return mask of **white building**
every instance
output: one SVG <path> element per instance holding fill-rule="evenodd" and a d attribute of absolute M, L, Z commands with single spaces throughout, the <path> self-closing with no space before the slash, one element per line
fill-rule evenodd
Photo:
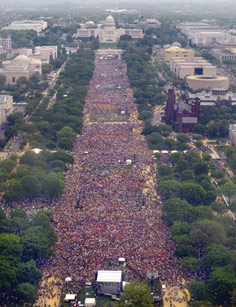
<path fill-rule="evenodd" d="M 37 32 L 38 33 L 42 32 L 43 30 L 47 28 L 47 22 L 43 20 L 24 20 L 20 21 L 15 21 L 6 27 L 3 27 L 2 30 L 14 30 L 18 31 L 27 30 L 32 30 Z"/>
<path fill-rule="evenodd" d="M 189 32 L 193 30 L 197 31 L 206 30 L 215 30 L 220 28 L 208 23 L 200 21 L 201 22 L 182 22 L 177 25 L 177 27 L 183 34 L 188 35 Z"/>
<path fill-rule="evenodd" d="M 130 22 L 124 23 L 125 28 L 126 27 L 129 27 L 134 28 L 147 30 L 145 29 L 149 28 L 160 28 L 161 24 L 158 20 L 154 19 L 147 19 L 142 16 L 136 20 L 132 22 L 128 23 Z"/>
<path fill-rule="evenodd" d="M 57 46 L 36 46 L 34 50 L 26 48 L 22 48 L 17 50 L 20 55 L 24 55 L 32 59 L 37 59 L 41 60 L 44 65 L 44 63 L 48 63 L 52 60 L 56 59 L 57 57 Z"/>
<path fill-rule="evenodd" d="M 11 114 L 13 113 L 13 100 L 12 96 L 8 95 L 0 95 L 0 125 L 1 125 L 6 122 L 7 122 L 7 117 Z"/>
<path fill-rule="evenodd" d="M 97 274 L 97 278 L 96 283 L 97 281 L 97 290 L 99 294 L 106 294 L 104 293 L 113 294 L 118 294 L 121 292 L 122 286 L 122 271 L 111 271 L 99 270 Z"/>
<path fill-rule="evenodd" d="M 11 50 L 12 48 L 11 36 L 9 34 L 7 38 L 1 38 L 0 36 L 0 46 L 2 46 L 2 49 L 5 50 Z"/>
<path fill-rule="evenodd" d="M 230 140 L 232 143 L 232 144 L 236 145 L 236 124 L 230 124 L 229 127 L 229 136 Z"/>
<path fill-rule="evenodd" d="M 143 33 L 141 29 L 124 29 L 120 28 L 118 29 L 116 28 L 114 19 L 110 14 L 106 19 L 104 23 L 98 27 L 94 29 L 88 28 L 86 24 L 85 25 L 81 25 L 81 28 L 77 30 L 77 33 L 73 36 L 79 38 L 94 37 L 98 37 L 100 42 L 103 43 L 117 43 L 120 38 L 120 36 L 125 35 L 129 35 L 133 38 L 136 39 L 141 38 L 143 37 Z"/>
<path fill-rule="evenodd" d="M 24 55 L 20 55 L 15 58 L 15 59 L 7 61 L 3 61 L 2 64 L 2 69 L 0 69 L 0 74 L 6 76 L 6 84 L 15 84 L 18 78 L 23 77 L 24 77 L 28 80 L 30 77 L 36 73 L 40 75 L 41 77 L 42 71 L 42 64 L 41 60 L 35 59 L 31 59 L 28 57 Z"/>
<path fill-rule="evenodd" d="M 226 41 L 235 42 L 236 40 L 236 36 L 234 36 L 228 33 L 227 31 L 223 30 L 214 30 L 208 29 L 210 30 L 192 30 L 188 32 L 187 37 L 189 41 L 192 46 L 207 46 L 215 44 L 220 41 Z"/>

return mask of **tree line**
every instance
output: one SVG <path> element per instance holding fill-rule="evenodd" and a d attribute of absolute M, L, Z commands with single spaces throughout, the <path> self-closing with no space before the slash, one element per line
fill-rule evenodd
<path fill-rule="evenodd" d="M 3 305 L 14 302 L 23 306 L 25 302 L 34 302 L 39 279 L 43 276 L 37 265 L 39 259 L 47 259 L 52 253 L 51 247 L 56 241 L 56 236 L 51 226 L 52 216 L 51 212 L 45 211 L 40 211 L 33 215 L 31 220 L 28 218 L 24 210 L 19 208 L 11 211 L 10 217 L 6 217 L 4 211 L 0 208 L 0 293 L 0 300 Z"/>
<path fill-rule="evenodd" d="M 16 155 L 13 155 L 8 159 L 0 161 L 0 190 L 3 195 L 4 200 L 9 203 L 22 200 L 26 198 L 32 199 L 36 197 L 42 196 L 48 199 L 51 199 L 58 196 L 62 193 L 64 186 L 64 173 L 67 169 L 67 164 L 73 164 L 74 158 L 63 151 L 50 152 L 48 151 L 41 151 L 38 155 L 32 151 L 26 151 L 19 160 Z"/>
<path fill-rule="evenodd" d="M 184 154 L 180 153 L 174 153 L 169 156 L 169 160 L 170 166 L 159 162 L 157 175 L 158 181 L 157 191 L 161 195 L 163 202 L 163 218 L 169 226 L 174 240 L 177 244 L 177 248 L 174 253 L 179 259 L 180 266 L 186 276 L 193 278 L 188 285 L 190 290 L 192 297 L 206 305 L 208 300 L 215 304 L 225 304 L 228 306 L 233 306 L 233 292 L 236 286 L 235 258 L 236 252 L 236 226 L 233 219 L 222 214 L 228 210 L 225 204 L 216 200 L 217 195 L 219 194 L 216 188 L 212 183 L 212 179 L 217 180 L 220 188 L 220 193 L 224 193 L 228 197 L 236 196 L 236 185 L 225 180 L 223 172 L 217 170 L 209 154 L 203 154 L 202 160 L 195 151 L 189 151 Z"/>
<path fill-rule="evenodd" d="M 64 70 L 60 75 L 57 84 L 57 91 L 56 100 L 52 108 L 50 109 L 39 108 L 31 117 L 31 122 L 26 128 L 23 142 L 32 144 L 37 147 L 52 149 L 58 148 L 68 150 L 72 149 L 75 135 L 81 133 L 83 122 L 83 109 L 87 92 L 87 87 L 93 74 L 94 66 L 94 52 L 90 50 L 81 50 L 71 56 Z"/>

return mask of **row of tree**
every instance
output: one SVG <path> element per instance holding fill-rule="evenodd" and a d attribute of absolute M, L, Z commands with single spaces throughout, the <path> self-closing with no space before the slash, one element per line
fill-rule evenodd
<path fill-rule="evenodd" d="M 164 102 L 166 97 L 164 93 L 162 88 L 158 85 L 156 72 L 155 67 L 151 64 L 150 59 L 147 48 L 140 48 L 136 46 L 129 47 L 123 54 L 123 58 L 127 64 L 127 74 L 130 80 L 130 84 L 134 92 L 135 102 L 138 106 L 139 119 L 150 125 L 153 117 L 153 107 Z"/>
<path fill-rule="evenodd" d="M 51 247 L 56 242 L 56 236 L 51 226 L 52 214 L 46 211 L 40 211 L 36 214 L 32 216 L 32 220 L 28 219 L 25 211 L 21 209 L 16 209 L 12 211 L 8 219 L 2 209 L 0 209 L 0 293 L 0 298 L 2 305 L 10 303 L 16 300 L 24 306 L 24 302 L 33 302 L 35 298 L 37 286 L 38 282 L 42 275 L 36 264 L 39 259 L 48 258 L 52 253 Z"/>
<path fill-rule="evenodd" d="M 232 190 L 236 196 L 236 185 L 230 183 L 225 180 L 223 172 L 218 173 L 208 154 L 204 154 L 202 160 L 196 152 L 189 151 L 183 155 L 179 153 L 174 153 L 169 156 L 169 160 L 171 166 L 159 164 L 158 169 L 158 191 L 164 201 L 163 206 L 163 218 L 169 225 L 173 238 L 178 245 L 175 254 L 179 259 L 180 266 L 188 277 L 194 277 L 189 284 L 190 291 L 194 298 L 201 301 L 211 301 L 217 304 L 225 304 L 231 307 L 231 300 L 232 292 L 236 286 L 235 258 L 236 248 L 236 226 L 232 218 L 221 216 L 216 217 L 215 213 L 222 213 L 227 210 L 225 204 L 215 201 L 218 194 L 216 188 L 212 185 L 211 180 L 210 173 L 217 177 L 214 178 L 219 180 L 219 184 L 221 191 L 226 193 L 228 189 L 228 185 L 232 186 Z"/>
<path fill-rule="evenodd" d="M 3 194 L 3 198 L 8 202 L 17 201 L 21 199 L 29 198 L 31 199 L 35 197 L 42 196 L 51 199 L 60 195 L 64 187 L 64 177 L 63 173 L 67 170 L 67 164 L 73 164 L 73 158 L 65 152 L 61 151 L 54 152 L 52 153 L 48 151 L 43 151 L 38 154 L 28 150 L 18 161 L 16 156 L 12 156 L 11 158 L 0 162 L 0 190 Z"/>
<path fill-rule="evenodd" d="M 85 98 L 87 91 L 87 87 L 93 74 L 94 66 L 94 52 L 90 50 L 81 50 L 71 56 L 64 70 L 60 75 L 57 84 L 57 94 L 55 103 L 51 109 L 39 108 L 31 118 L 31 122 L 25 130 L 26 134 L 24 137 L 25 143 L 28 142 L 35 147 L 54 149 L 58 147 L 62 149 L 68 150 L 72 149 L 75 135 L 81 133 L 83 122 L 83 109 L 85 102 Z"/>

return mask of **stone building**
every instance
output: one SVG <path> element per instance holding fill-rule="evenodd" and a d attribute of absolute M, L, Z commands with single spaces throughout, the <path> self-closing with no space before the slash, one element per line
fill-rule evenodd
<path fill-rule="evenodd" d="M 168 93 L 168 97 L 166 107 L 165 114 L 163 119 L 167 122 L 172 123 L 173 127 L 176 132 L 191 132 L 193 127 L 197 124 L 200 118 L 201 113 L 200 112 L 200 100 L 201 99 L 197 98 L 190 100 L 187 94 L 184 94 L 179 97 L 177 97 L 173 89 L 169 89 Z"/>
<path fill-rule="evenodd" d="M 31 59 L 28 57 L 24 55 L 20 55 L 15 58 L 15 59 L 2 62 L 2 67 L 0 70 L 0 74 L 4 75 L 6 78 L 6 84 L 15 84 L 18 78 L 23 77 L 24 77 L 28 80 L 30 77 L 36 73 L 40 76 L 41 76 L 42 72 L 42 64 L 41 60 L 35 59 Z"/>
<path fill-rule="evenodd" d="M 23 31 L 27 31 L 32 30 L 37 32 L 38 33 L 42 32 L 43 30 L 47 28 L 47 22 L 43 20 L 23 20 L 19 21 L 15 21 L 6 27 L 3 27 L 2 30 L 6 30 Z"/>
<path fill-rule="evenodd" d="M 194 75 L 192 76 L 187 76 L 186 79 L 186 83 L 188 87 L 195 91 L 200 89 L 204 89 L 208 90 L 209 89 L 211 90 L 217 87 L 221 87 L 227 90 L 228 90 L 229 86 L 229 78 L 224 76 L 203 75 Z"/>
<path fill-rule="evenodd" d="M 177 77 L 183 79 L 187 76 L 196 75 L 211 75 L 215 76 L 217 73 L 217 68 L 211 64 L 201 57 L 188 58 L 184 58 L 174 57 L 171 60 L 170 68 L 172 72 L 174 72 Z"/>
<path fill-rule="evenodd" d="M 13 100 L 12 96 L 8 95 L 0 95 L 0 125 L 5 124 L 3 123 L 7 122 L 7 118 L 9 115 L 13 113 Z"/>
<path fill-rule="evenodd" d="M 8 51 L 12 49 L 12 44 L 11 37 L 9 34 L 7 38 L 1 38 L 0 36 L 0 46 L 2 46 L 2 49 L 6 51 Z"/>
<path fill-rule="evenodd" d="M 24 55 L 32 59 L 37 59 L 41 60 L 44 65 L 44 63 L 48 63 L 52 60 L 53 60 L 57 58 L 57 46 L 36 46 L 34 49 L 34 53 L 32 49 L 25 48 L 21 48 L 17 50 L 20 55 Z"/>
<path fill-rule="evenodd" d="M 87 25 L 81 25 L 81 28 L 77 30 L 77 33 L 73 36 L 79 38 L 98 37 L 101 44 L 102 43 L 117 43 L 121 36 L 124 35 L 129 35 L 133 38 L 136 39 L 141 38 L 143 37 L 143 33 L 141 29 L 128 29 L 116 28 L 115 22 L 113 17 L 110 14 L 106 19 L 103 25 L 98 25 L 98 27 L 96 28 L 88 28 Z"/>
<path fill-rule="evenodd" d="M 183 58 L 193 58 L 194 56 L 194 50 L 192 49 L 187 49 L 181 48 L 177 46 L 172 46 L 164 50 L 164 59 L 167 64 L 170 64 L 172 58 L 176 57 Z"/>

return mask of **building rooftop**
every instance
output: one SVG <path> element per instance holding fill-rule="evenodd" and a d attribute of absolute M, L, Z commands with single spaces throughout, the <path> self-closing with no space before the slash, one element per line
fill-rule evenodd
<path fill-rule="evenodd" d="M 99 270 L 97 276 L 97 282 L 114 282 L 118 283 L 121 282 L 122 278 L 122 271 L 113 271 Z"/>

